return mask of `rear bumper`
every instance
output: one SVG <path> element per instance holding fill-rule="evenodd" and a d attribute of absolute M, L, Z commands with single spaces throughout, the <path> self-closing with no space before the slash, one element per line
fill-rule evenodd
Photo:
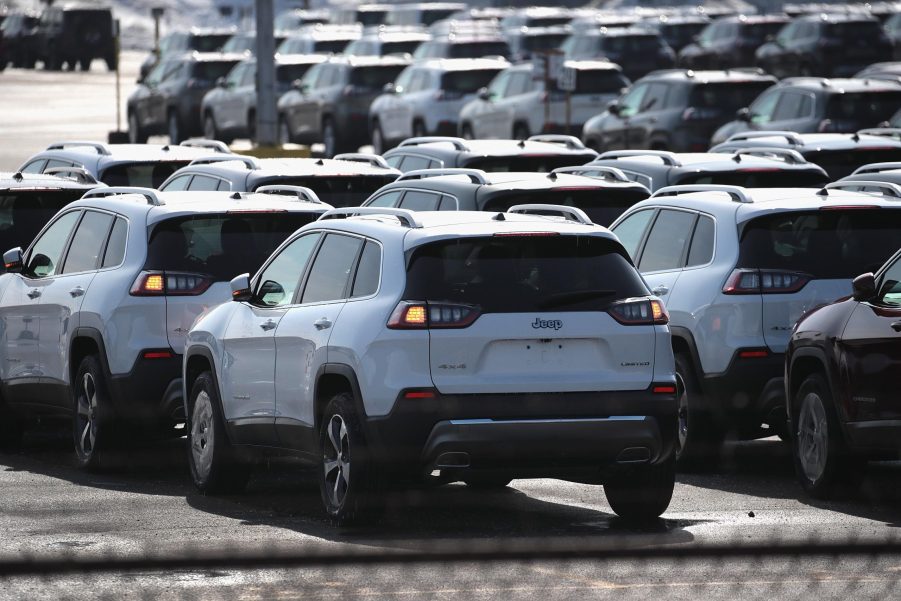
<path fill-rule="evenodd" d="M 724 423 L 726 427 L 736 429 L 741 436 L 754 437 L 767 433 L 760 430 L 760 423 L 767 423 L 772 428 L 784 428 L 785 419 L 784 362 L 784 353 L 770 353 L 767 357 L 742 359 L 737 352 L 727 370 L 719 375 L 706 377 L 703 382 L 704 393 L 712 410 Z"/>
<path fill-rule="evenodd" d="M 174 355 L 170 358 L 156 359 L 138 358 L 130 373 L 110 376 L 109 389 L 117 419 L 140 424 L 153 428 L 162 425 L 173 425 L 184 420 L 184 413 L 181 384 L 182 360 L 181 355 Z"/>

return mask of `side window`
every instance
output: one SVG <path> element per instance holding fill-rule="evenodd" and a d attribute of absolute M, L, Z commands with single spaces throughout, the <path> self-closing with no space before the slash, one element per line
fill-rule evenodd
<path fill-rule="evenodd" d="M 256 70 L 255 65 L 248 64 L 245 69 L 240 83 L 241 87 L 254 87 L 255 85 Z"/>
<path fill-rule="evenodd" d="M 39 159 L 29 163 L 24 167 L 19 172 L 26 173 L 42 173 L 47 161 L 44 159 Z"/>
<path fill-rule="evenodd" d="M 399 90 L 400 93 L 407 92 L 414 73 L 414 70 L 410 68 L 406 68 L 405 70 L 401 72 L 394 83 L 395 87 Z"/>
<path fill-rule="evenodd" d="M 241 85 L 241 82 L 246 69 L 246 64 L 239 64 L 231 70 L 227 76 L 226 80 L 228 87 L 233 88 Z"/>
<path fill-rule="evenodd" d="M 376 293 L 379 288 L 381 260 L 381 250 L 378 244 L 370 241 L 366 243 L 358 265 L 352 289 L 351 298 L 357 298 L 371 295 Z"/>
<path fill-rule="evenodd" d="M 392 156 L 385 159 L 389 166 L 393 168 L 398 168 L 401 163 L 406 156 L 402 154 L 396 154 Z"/>
<path fill-rule="evenodd" d="M 621 107 L 620 112 L 620 117 L 628 117 L 636 114 L 643 103 L 643 98 L 647 92 L 649 87 L 646 83 L 635 87 L 624 95 L 619 103 Z"/>
<path fill-rule="evenodd" d="M 280 252 L 278 256 L 273 259 L 261 274 L 258 280 L 259 284 L 255 296 L 255 303 L 267 307 L 275 307 L 291 304 L 312 253 L 321 236 L 318 232 L 299 237 Z"/>
<path fill-rule="evenodd" d="M 715 228 L 713 219 L 703 215 L 699 217 L 692 239 L 686 267 L 704 265 L 710 262 L 713 258 L 715 241 Z"/>
<path fill-rule="evenodd" d="M 231 189 L 231 183 L 225 180 L 220 180 L 218 184 L 217 189 L 219 191 L 230 191 Z"/>
<path fill-rule="evenodd" d="M 187 189 L 191 179 L 192 175 L 186 174 L 173 179 L 163 187 L 161 187 L 161 191 L 183 191 Z"/>
<path fill-rule="evenodd" d="M 517 72 L 512 75 L 507 89 L 504 96 L 514 96 L 524 94 L 532 90 L 533 87 L 530 73 L 522 72 Z"/>
<path fill-rule="evenodd" d="M 217 191 L 220 179 L 202 175 L 201 175 L 195 175 L 188 189 L 191 191 Z"/>
<path fill-rule="evenodd" d="M 414 170 L 424 169 L 429 168 L 430 162 L 428 158 L 412 155 L 408 155 L 403 159 L 401 170 L 404 172 L 408 172 Z"/>
<path fill-rule="evenodd" d="M 101 255 L 114 217 L 110 214 L 93 211 L 87 211 L 78 226 L 72 240 L 65 262 L 62 273 L 75 273 L 93 270 L 99 267 Z"/>
<path fill-rule="evenodd" d="M 622 170 L 627 179 L 634 181 L 643 185 L 653 192 L 654 189 L 653 180 L 651 177 L 644 174 L 623 170 Z"/>
<path fill-rule="evenodd" d="M 428 211 L 437 210 L 438 205 L 440 198 L 437 194 L 419 191 L 408 191 L 404 196 L 400 206 L 402 208 L 417 211 Z"/>
<path fill-rule="evenodd" d="M 58 269 L 63 250 L 80 215 L 80 211 L 72 211 L 64 214 L 53 223 L 34 244 L 30 251 L 25 272 L 34 277 L 44 277 L 56 274 Z"/>
<path fill-rule="evenodd" d="M 57 159 L 50 159 L 45 166 L 44 170 L 51 168 L 62 167 L 73 167 L 74 163 L 70 161 L 66 161 Z"/>
<path fill-rule="evenodd" d="M 121 218 L 117 218 L 112 230 L 102 263 L 102 268 L 117 266 L 122 262 L 125 256 L 127 236 L 127 222 Z"/>
<path fill-rule="evenodd" d="M 804 102 L 808 97 L 804 94 L 788 91 L 782 93 L 779 101 L 773 112 L 772 119 L 774 121 L 789 120 L 798 118 L 807 113 L 803 112 L 804 106 Z"/>
<path fill-rule="evenodd" d="M 877 303 L 892 306 L 901 306 L 901 260 L 898 260 L 887 270 L 882 279 L 877 298 Z"/>
<path fill-rule="evenodd" d="M 706 27 L 701 33 L 698 38 L 699 44 L 703 46 L 711 43 L 713 39 L 715 39 L 717 32 L 721 27 L 719 24 L 713 24 Z"/>
<path fill-rule="evenodd" d="M 496 99 L 503 98 L 509 82 L 511 78 L 511 74 L 506 71 L 502 72 L 492 80 L 488 86 L 489 93 L 492 99 Z"/>
<path fill-rule="evenodd" d="M 635 262 L 638 247 L 650 220 L 656 210 L 653 209 L 639 211 L 627 217 L 611 230 L 617 236 L 629 255 Z"/>
<path fill-rule="evenodd" d="M 669 87 L 666 83 L 651 83 L 648 87 L 648 89 L 641 102 L 640 109 L 641 112 L 661 109 L 665 106 L 667 94 Z"/>
<path fill-rule="evenodd" d="M 661 210 L 651 229 L 640 260 L 639 269 L 642 273 L 677 269 L 681 267 L 685 247 L 691 235 L 696 218 L 695 214 L 683 211 L 669 210 Z"/>
<path fill-rule="evenodd" d="M 348 236 L 336 234 L 328 234 L 323 242 L 311 268 L 303 293 L 301 304 L 339 300 L 344 298 L 351 269 L 362 244 L 362 240 Z"/>
<path fill-rule="evenodd" d="M 458 209 L 458 205 L 457 201 L 453 197 L 447 196 L 442 196 L 441 200 L 438 207 L 438 211 L 453 211 Z"/>
<path fill-rule="evenodd" d="M 774 92 L 770 93 L 765 93 L 753 102 L 749 108 L 751 120 L 752 123 L 759 124 L 767 123 L 771 121 L 778 101 L 780 96 L 780 92 Z"/>
<path fill-rule="evenodd" d="M 366 204 L 366 206 L 379 207 L 396 207 L 402 193 L 400 190 L 394 190 L 385 193 L 377 197 L 370 202 Z"/>

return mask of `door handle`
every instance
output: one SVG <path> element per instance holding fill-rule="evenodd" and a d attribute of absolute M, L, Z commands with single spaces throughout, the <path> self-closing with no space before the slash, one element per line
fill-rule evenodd
<path fill-rule="evenodd" d="M 260 326 L 264 331 L 268 331 L 274 329 L 277 325 L 277 323 L 271 319 L 270 319 L 265 322 L 261 323 Z"/>
<path fill-rule="evenodd" d="M 318 330 L 322 330 L 327 329 L 332 325 L 331 321 L 324 317 L 313 322 L 313 324 Z"/>
<path fill-rule="evenodd" d="M 669 291 L 669 287 L 668 289 L 665 285 L 660 285 L 651 290 L 651 291 L 654 295 L 658 296 L 662 296 L 666 295 Z"/>
<path fill-rule="evenodd" d="M 891 324 L 891 328 L 895 331 L 897 332 L 901 332 L 901 321 L 899 321 Z"/>
<path fill-rule="evenodd" d="M 31 299 L 35 299 L 41 296 L 42 292 L 38 289 L 31 289 L 27 294 L 27 296 Z"/>
<path fill-rule="evenodd" d="M 69 294 L 74 298 L 82 296 L 85 292 L 85 291 L 82 287 L 78 286 L 76 286 L 76 287 L 71 290 L 70 290 Z"/>

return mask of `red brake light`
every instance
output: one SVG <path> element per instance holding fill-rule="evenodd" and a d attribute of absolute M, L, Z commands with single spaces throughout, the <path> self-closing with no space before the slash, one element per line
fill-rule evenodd
<path fill-rule="evenodd" d="M 493 236 L 498 237 L 540 237 L 555 236 L 560 234 L 557 232 L 503 232 L 499 233 L 494 233 Z"/>
<path fill-rule="evenodd" d="M 676 394 L 676 387 L 673 385 L 655 385 L 652 389 L 652 393 L 657 394 Z"/>
<path fill-rule="evenodd" d="M 769 356 L 768 350 L 764 349 L 751 349 L 747 350 L 743 350 L 738 353 L 739 357 L 744 359 L 755 358 L 765 358 Z"/>
<path fill-rule="evenodd" d="M 419 329 L 442 328 L 465 328 L 472 324 L 481 314 L 481 309 L 477 306 L 459 303 L 402 301 L 396 306 L 386 326 L 390 329 Z"/>
<path fill-rule="evenodd" d="M 628 299 L 612 306 L 608 312 L 615 320 L 624 325 L 664 325 L 668 323 L 669 316 L 662 302 L 657 299 Z"/>
<path fill-rule="evenodd" d="M 810 276 L 800 273 L 777 270 L 735 269 L 730 275 L 723 288 L 723 293 L 732 295 L 753 294 L 785 294 L 798 292 L 811 280 Z"/>
<path fill-rule="evenodd" d="M 412 391 L 408 391 L 403 394 L 403 398 L 408 399 L 429 399 L 436 398 L 437 394 L 434 390 L 414 390 Z"/>
<path fill-rule="evenodd" d="M 174 356 L 172 352 L 168 351 L 146 351 L 141 355 L 145 359 L 168 359 Z"/>
<path fill-rule="evenodd" d="M 131 287 L 130 294 L 134 296 L 191 296 L 203 294 L 214 282 L 208 277 L 203 275 L 177 272 L 143 271 L 138 276 Z"/>

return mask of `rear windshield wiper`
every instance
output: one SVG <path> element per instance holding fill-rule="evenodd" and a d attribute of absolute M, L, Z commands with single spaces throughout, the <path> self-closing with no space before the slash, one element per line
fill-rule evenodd
<path fill-rule="evenodd" d="M 593 299 L 597 299 L 616 295 L 618 293 L 614 290 L 596 289 L 590 289 L 588 290 L 572 291 L 550 295 L 538 303 L 538 307 L 542 309 L 574 303 Z"/>

